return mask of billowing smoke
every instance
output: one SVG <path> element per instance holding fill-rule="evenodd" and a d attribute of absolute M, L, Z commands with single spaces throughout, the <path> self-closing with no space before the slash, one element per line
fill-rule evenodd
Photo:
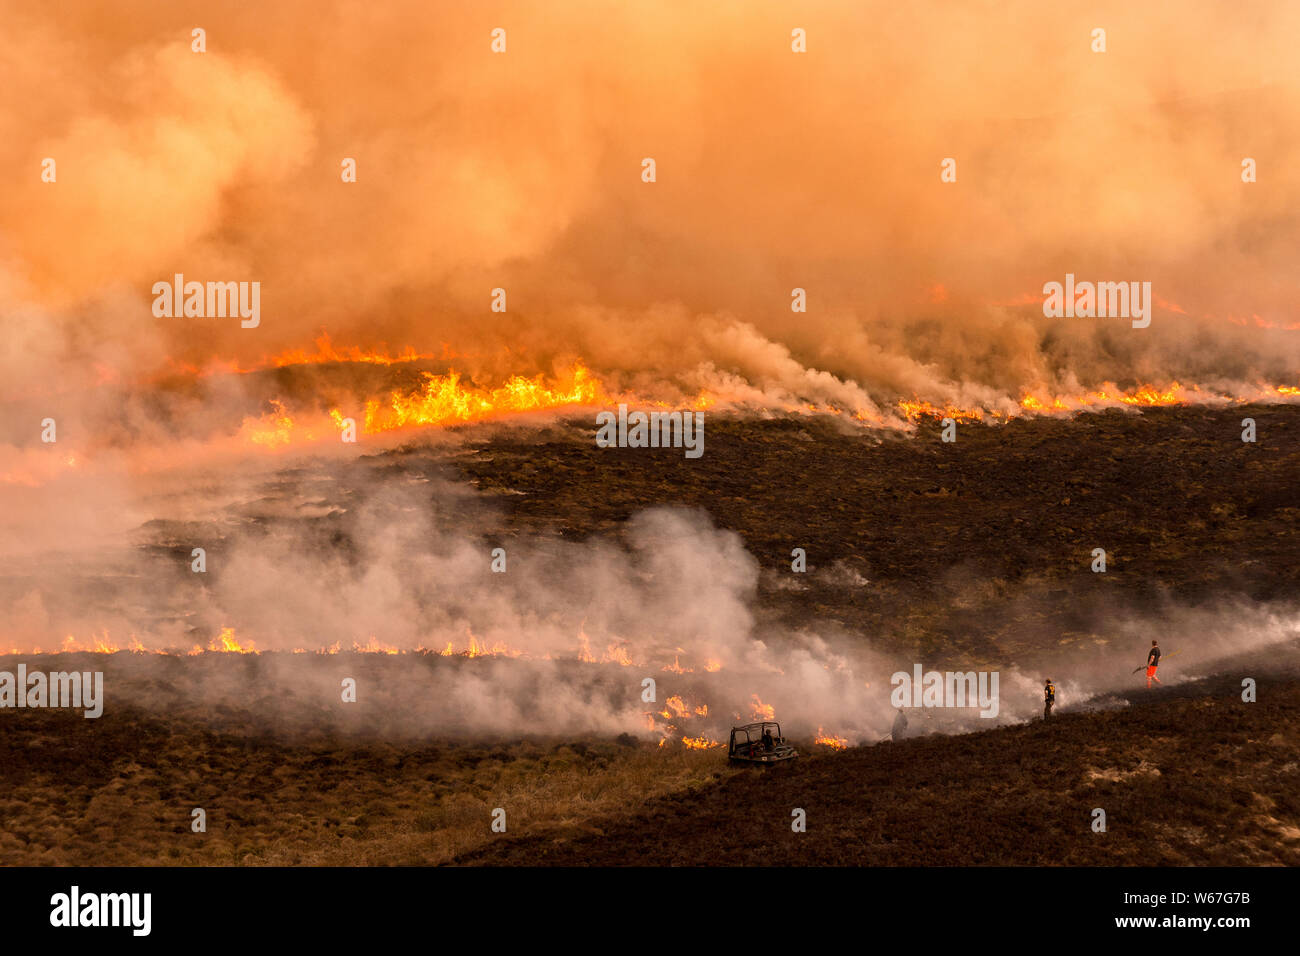
<path fill-rule="evenodd" d="M 519 538 L 436 472 L 377 482 L 354 450 L 315 448 L 328 464 L 290 473 L 249 441 L 244 423 L 277 398 L 320 417 L 402 384 L 398 369 L 204 376 L 224 363 L 253 369 L 328 332 L 337 344 L 394 352 L 409 347 L 488 385 L 585 363 L 608 388 L 671 402 L 707 393 L 753 406 L 828 405 L 872 414 L 905 398 L 998 409 L 1023 397 L 1174 381 L 1251 397 L 1262 383 L 1298 385 L 1300 83 L 1293 66 L 1300 7 L 1274 0 L 1245 20 L 1236 6 L 1204 0 L 1161 9 L 1122 4 L 1013 2 L 990 8 L 923 3 L 599 2 L 467 4 L 307 2 L 264 5 L 185 0 L 121 14 L 92 0 L 5 11 L 0 54 L 9 100 L 0 115 L 0 321 L 0 467 L 4 642 L 21 649 L 101 634 L 186 650 L 225 629 L 265 650 L 380 644 L 406 649 L 506 645 L 534 663 L 467 666 L 438 699 L 483 727 L 522 723 L 520 682 L 551 674 L 542 725 L 622 727 L 643 717 L 634 680 L 612 700 L 580 691 L 561 661 L 587 655 L 612 667 L 710 682 L 715 709 L 744 716 L 754 695 L 780 715 L 867 737 L 889 727 L 888 675 L 911 665 L 817 620 L 789 633 L 757 613 L 758 567 L 739 539 L 697 512 L 646 511 L 616 541 Z M 1042 287 L 1070 273 L 1082 280 L 1151 282 L 1154 320 L 1044 318 Z M 231 317 L 155 317 L 152 286 L 179 273 L 194 281 L 260 282 L 262 316 L 254 329 Z M 1057 675 L 1066 696 L 1112 689 L 1101 668 Z M 1278 628 L 1233 613 L 1235 647 Z M 1192 631 L 1215 641 L 1229 618 L 1210 608 Z M 189 549 L 207 547 L 212 571 L 189 573 Z M 43 419 L 57 421 L 59 443 L 39 442 Z M 508 572 L 491 572 L 491 548 L 505 548 Z M 806 30 L 807 53 L 791 52 L 792 29 Z M 944 159 L 956 159 L 956 181 L 940 181 Z M 791 311 L 793 289 L 805 290 L 807 312 Z M 356 160 L 356 183 L 341 180 L 343 160 Z M 1255 161 L 1257 182 L 1242 182 L 1243 159 Z M 496 27 L 506 30 L 506 52 L 491 51 Z"/>
<path fill-rule="evenodd" d="M 245 367 L 328 333 L 344 344 L 456 354 L 461 370 L 492 382 L 582 359 L 614 386 L 688 394 L 701 387 L 752 400 L 837 402 L 863 410 L 900 396 L 991 405 L 1035 388 L 1053 394 L 1106 383 L 1295 384 L 1299 287 L 1292 261 L 1298 236 L 1300 92 L 1292 62 L 1300 11 L 1279 0 L 1244 22 L 1235 7 L 1205 0 L 1168 9 L 1024 2 L 962 11 L 942 2 L 913 4 L 637 3 L 496 4 L 489 10 L 419 2 L 388 3 L 382 13 L 340 2 L 280 4 L 274 13 L 239 3 L 169 3 L 119 19 L 90 0 L 8 13 L 0 50 L 11 95 L 1 123 L 0 295 L 9 341 L 0 376 L 9 398 L 102 381 L 138 381 L 173 367 L 231 360 Z M 1152 282 L 1155 321 L 1141 331 L 1118 319 L 1043 319 L 1042 286 L 1069 273 L 1085 280 Z M 151 285 L 179 273 L 193 280 L 260 281 L 263 317 L 256 330 L 227 319 L 153 317 Z M 489 311 L 492 289 L 507 290 L 508 311 Z M 808 313 L 791 312 L 792 289 L 806 290 Z M 943 159 L 957 160 L 957 182 L 940 182 Z M 791 52 L 792 29 L 806 30 L 807 53 Z M 1258 182 L 1242 183 L 1242 159 L 1256 160 Z M 357 160 L 357 182 L 341 181 L 343 159 Z M 493 28 L 506 29 L 506 52 L 491 52 Z M 643 159 L 656 160 L 656 182 L 641 181 Z M 57 181 L 41 181 L 43 159 L 56 161 Z M 205 29 L 206 52 L 191 51 L 193 29 Z M 1093 52 L 1096 27 L 1106 29 L 1106 52 Z"/>
<path fill-rule="evenodd" d="M 1032 661 L 909 657 L 883 635 L 855 633 L 815 616 L 792 628 L 764 613 L 760 565 L 736 533 L 717 527 L 704 511 L 664 507 L 638 512 L 616 534 L 579 540 L 517 532 L 487 498 L 447 479 L 438 456 L 476 453 L 445 442 L 429 449 L 409 448 L 358 460 L 301 460 L 288 469 L 191 471 L 139 481 L 131 498 L 153 517 L 113 537 L 101 519 L 88 534 L 65 525 L 41 541 L 39 514 L 3 552 L 0 605 L 6 624 L 0 649 L 30 653 L 96 645 L 186 652 L 221 647 L 223 634 L 244 650 L 310 653 L 268 656 L 253 684 L 268 702 L 256 704 L 289 726 L 350 726 L 336 701 L 340 674 L 354 674 L 350 650 L 436 652 L 367 682 L 369 730 L 400 734 L 621 733 L 721 737 L 730 724 L 772 714 L 804 737 L 822 729 L 853 742 L 874 742 L 888 733 L 894 716 L 892 676 L 901 670 L 999 672 L 997 712 L 980 718 L 977 709 L 912 710 L 912 732 L 969 730 L 1029 718 L 1038 708 L 1043 676 L 1056 679 L 1064 707 L 1135 686 L 1128 668 L 1142 662 L 1151 636 L 1184 655 L 1170 680 L 1186 679 L 1211 660 L 1294 638 L 1300 625 L 1296 609 L 1256 605 L 1111 609 L 1106 638 Z M 129 683 L 125 701 L 154 709 L 193 708 L 209 715 L 248 694 L 234 679 L 245 672 L 196 661 L 183 669 L 147 656 L 131 670 L 170 675 Z M 851 568 L 833 565 L 810 574 L 811 586 L 870 586 Z M 1032 622 L 1040 597 L 1028 593 L 1009 599 L 1008 616 Z M 87 482 L 73 496 L 90 515 L 106 502 Z M 193 571 L 192 548 L 204 548 L 204 571 Z M 657 683 L 654 701 L 642 698 L 646 677 Z"/>

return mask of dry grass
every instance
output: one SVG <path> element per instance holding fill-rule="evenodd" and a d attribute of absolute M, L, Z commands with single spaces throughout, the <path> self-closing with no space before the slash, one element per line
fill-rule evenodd
<path fill-rule="evenodd" d="M 730 773 L 723 754 L 605 741 L 554 743 L 519 741 L 497 745 L 360 743 L 327 749 L 213 733 L 194 723 L 166 722 L 127 712 L 88 722 L 65 714 L 32 711 L 9 716 L 0 754 L 8 785 L 0 803 L 0 859 L 7 865 L 435 865 L 504 837 L 490 830 L 492 809 L 506 809 L 508 837 L 544 832 L 554 840 L 600 833 L 591 821 L 635 812 L 653 797 L 702 787 Z M 197 806 L 207 810 L 207 833 L 190 831 L 190 811 Z"/>

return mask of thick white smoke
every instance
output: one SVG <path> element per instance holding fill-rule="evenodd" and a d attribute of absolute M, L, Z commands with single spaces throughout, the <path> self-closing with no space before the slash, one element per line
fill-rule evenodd
<path fill-rule="evenodd" d="M 1296 610 L 1245 605 L 1116 610 L 1105 643 L 1040 656 L 1031 671 L 1004 660 L 916 659 L 900 655 L 881 635 L 849 633 L 833 622 L 810 618 L 794 629 L 773 623 L 760 609 L 760 566 L 736 533 L 717 528 L 703 511 L 660 507 L 637 514 L 614 536 L 576 541 L 511 533 L 487 500 L 442 476 L 433 448 L 414 448 L 370 459 L 305 459 L 275 470 L 183 469 L 87 500 L 89 514 L 121 495 L 132 507 L 96 521 L 94 534 L 29 539 L 6 547 L 0 609 L 7 623 L 0 648 L 57 650 L 67 635 L 89 647 L 97 637 L 125 648 L 132 637 L 148 650 L 204 648 L 225 629 L 240 645 L 266 651 L 377 648 L 455 653 L 383 678 L 384 730 L 406 734 L 451 728 L 463 734 L 610 733 L 722 735 L 729 724 L 759 716 L 768 705 L 793 733 L 809 736 L 818 730 L 870 743 L 888 732 L 893 718 L 891 676 L 897 671 L 999 671 L 998 715 L 984 720 L 969 711 L 913 712 L 913 732 L 964 730 L 1026 719 L 1039 711 L 1043 677 L 1056 679 L 1063 708 L 1139 685 L 1128 671 L 1142 661 L 1151 636 L 1181 657 L 1163 676 L 1172 681 L 1198 676 L 1208 661 L 1296 636 Z M 260 674 L 299 695 L 337 696 L 338 667 L 310 653 L 268 658 Z M 191 684 L 196 699 L 215 704 L 241 694 L 217 670 Z M 813 571 L 809 587 L 871 587 L 853 568 L 833 566 Z M 107 532 L 148 513 L 125 541 Z M 206 549 L 207 572 L 191 571 L 191 549 Z M 640 697 L 647 676 L 658 684 L 654 704 Z M 474 453 L 440 437 L 444 454 Z M 505 572 L 492 571 L 495 548 L 504 552 Z M 168 698 L 140 701 L 155 708 L 180 704 Z M 466 650 L 499 656 L 465 659 Z"/>

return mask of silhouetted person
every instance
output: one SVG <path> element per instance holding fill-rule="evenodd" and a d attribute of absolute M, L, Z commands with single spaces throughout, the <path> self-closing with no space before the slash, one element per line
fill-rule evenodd
<path fill-rule="evenodd" d="M 766 751 L 772 751 L 774 748 L 774 738 L 769 728 L 764 727 L 762 738 L 762 742 L 763 746 Z"/>
<path fill-rule="evenodd" d="M 899 708 L 891 730 L 891 738 L 895 741 L 902 739 L 905 735 L 908 724 L 908 720 L 902 708 Z"/>
<path fill-rule="evenodd" d="M 1045 680 L 1044 693 L 1044 720 L 1049 719 L 1056 699 L 1056 689 L 1050 678 Z"/>

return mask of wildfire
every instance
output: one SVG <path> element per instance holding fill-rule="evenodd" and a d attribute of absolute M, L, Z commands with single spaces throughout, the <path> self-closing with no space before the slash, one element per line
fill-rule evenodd
<path fill-rule="evenodd" d="M 481 421 L 500 416 L 553 409 L 608 404 L 605 389 L 585 365 L 579 363 L 551 382 L 543 373 L 533 377 L 515 375 L 494 389 L 467 384 L 458 370 L 442 375 L 424 371 L 422 388 L 408 392 L 392 391 L 386 400 L 371 399 L 365 403 L 361 431 L 370 434 L 411 427 L 449 425 Z M 270 402 L 272 410 L 258 417 L 244 418 L 240 433 L 249 443 L 272 450 L 291 444 L 295 439 L 315 441 L 318 436 L 332 435 L 344 427 L 348 414 L 341 408 L 331 408 L 326 417 L 316 417 L 305 428 L 278 398 Z M 387 365 L 433 357 L 412 350 L 395 357 L 352 349 L 343 354 L 329 347 L 328 336 L 318 340 L 322 353 L 314 357 L 292 352 L 274 360 L 277 366 L 316 362 L 353 361 Z M 696 406 L 705 407 L 712 401 L 701 394 Z"/>
<path fill-rule="evenodd" d="M 67 635 L 56 649 L 53 649 L 47 653 L 96 653 L 111 654 L 120 652 L 147 653 L 148 651 L 134 634 L 129 637 L 125 645 L 121 645 L 109 637 L 107 630 L 103 630 L 100 634 L 91 636 L 88 640 L 83 642 L 72 635 Z M 27 650 L 20 649 L 15 646 L 4 649 L 0 645 L 0 654 L 39 654 L 46 653 L 39 645 Z"/>
<path fill-rule="evenodd" d="M 687 718 L 691 717 L 691 712 L 686 705 L 680 696 L 675 695 L 667 699 L 665 703 L 666 708 L 661 715 L 670 718 Z"/>
<path fill-rule="evenodd" d="M 0 644 L 0 655 L 59 653 L 111 653 L 125 652 L 196 656 L 206 653 L 266 653 L 254 640 L 237 639 L 234 627 L 225 627 L 205 645 L 196 643 L 187 651 L 173 647 L 148 647 L 133 633 L 124 641 L 112 638 L 106 628 L 84 640 L 68 634 L 60 644 L 44 649 L 38 645 L 19 647 L 11 641 Z M 501 641 L 483 640 L 466 627 L 464 642 L 448 641 L 441 648 L 421 646 L 404 648 L 382 641 L 372 634 L 364 641 L 351 641 L 350 652 L 395 656 L 409 654 L 434 654 L 445 657 L 460 656 L 469 658 L 496 657 L 553 660 L 551 653 L 532 654 Z M 629 642 L 621 639 L 610 641 L 599 657 L 591 652 L 587 635 L 581 630 L 578 637 L 577 659 L 587 663 L 633 666 Z M 674 719 L 708 715 L 708 707 L 704 703 L 692 708 L 679 696 L 670 698 L 663 716 Z M 297 645 L 285 653 L 335 655 L 346 650 L 342 642 L 336 640 L 331 645 L 313 648 Z"/>
<path fill-rule="evenodd" d="M 1091 409 L 1123 406 L 1144 408 L 1165 407 L 1198 403 L 1267 402 L 1300 397 L 1300 386 L 1259 384 L 1256 394 L 1233 395 L 1219 393 L 1193 385 L 1187 386 L 1175 381 L 1164 385 L 1146 384 L 1125 391 L 1109 383 L 1100 388 L 1072 395 L 1041 395 L 1028 392 L 1021 397 L 1016 408 L 1006 410 L 957 407 L 950 404 L 937 405 L 921 399 L 898 402 L 898 408 L 909 421 L 915 422 L 924 417 L 953 419 L 958 422 L 1003 421 L 1025 414 L 1070 414 Z"/>
<path fill-rule="evenodd" d="M 720 742 L 712 740 L 703 736 L 698 737 L 683 737 L 682 742 L 686 749 L 710 749 L 721 746 Z"/>
<path fill-rule="evenodd" d="M 830 747 L 837 750 L 845 749 L 849 746 L 846 738 L 825 733 L 822 727 L 819 726 L 814 742 L 816 744 Z"/>
<path fill-rule="evenodd" d="M 692 672 L 690 668 L 683 668 L 680 664 L 678 655 L 675 655 L 673 663 L 662 668 L 663 671 L 672 673 L 681 674 Z"/>
<path fill-rule="evenodd" d="M 752 694 L 752 704 L 751 719 L 755 721 L 766 720 L 775 720 L 775 714 L 774 707 L 763 703 L 757 694 Z"/>
<path fill-rule="evenodd" d="M 271 403 L 275 411 L 258 419 L 247 418 L 243 421 L 242 428 L 248 439 L 254 444 L 271 448 L 291 443 L 294 421 L 280 401 L 274 399 Z"/>
<path fill-rule="evenodd" d="M 695 673 L 694 667 L 683 666 L 680 662 L 680 654 L 684 652 L 682 648 L 676 648 L 673 662 L 662 667 L 662 671 L 677 674 Z M 714 673 L 722 669 L 722 663 L 715 659 L 706 659 L 703 665 L 703 670 L 708 673 Z"/>
<path fill-rule="evenodd" d="M 1198 388 L 1185 388 L 1176 381 L 1163 388 L 1152 385 L 1144 385 L 1132 391 L 1128 392 L 1105 388 L 1074 396 L 1056 396 L 1047 401 L 1032 395 L 1025 395 L 1019 403 L 1024 410 L 1036 412 L 1069 412 L 1100 405 L 1112 406 L 1120 404 L 1138 407 L 1159 407 L 1180 404 L 1204 397 Z"/>
<path fill-rule="evenodd" d="M 434 359 L 439 357 L 428 353 L 420 353 L 408 346 L 396 355 L 369 350 L 364 350 L 354 346 L 342 349 L 336 348 L 332 343 L 328 333 L 324 332 L 313 342 L 317 348 L 316 353 L 308 353 L 301 349 L 288 350 L 270 361 L 276 368 L 298 365 L 355 362 L 371 364 L 390 365 L 414 361 Z"/>
<path fill-rule="evenodd" d="M 610 406 L 616 402 L 666 408 L 665 402 L 611 393 L 586 365 L 579 361 L 558 375 L 513 375 L 498 386 L 480 386 L 453 368 L 443 374 L 425 371 L 420 387 L 408 391 L 394 390 L 385 397 L 366 400 L 359 418 L 362 432 L 372 434 L 405 428 L 471 423 L 511 414 L 588 406 Z M 1288 401 L 1300 398 L 1300 386 L 1259 384 L 1254 394 L 1232 395 L 1174 382 L 1163 384 L 1147 383 L 1125 390 L 1111 383 L 1077 394 L 1045 394 L 1028 390 L 1017 400 L 994 402 L 988 407 L 931 401 L 918 396 L 895 402 L 895 416 L 872 409 L 851 409 L 801 400 L 782 406 L 792 413 L 841 416 L 868 427 L 895 425 L 900 417 L 913 424 L 927 418 L 951 418 L 961 423 L 1002 422 L 1024 415 L 1069 414 L 1105 407 L 1163 407 L 1202 402 Z M 340 430 L 350 413 L 337 407 L 304 429 L 280 400 L 273 400 L 270 413 L 243 421 L 242 432 L 247 441 L 267 449 L 281 448 L 297 438 L 309 440 Z M 258 368 L 333 363 L 395 364 L 436 359 L 443 361 L 456 359 L 445 345 L 440 356 L 407 347 L 396 354 L 353 347 L 337 348 L 325 332 L 315 340 L 316 352 L 294 349 L 261 363 Z M 701 391 L 689 405 L 700 410 L 728 403 L 727 397 Z"/>
<path fill-rule="evenodd" d="M 510 647 L 502 642 L 497 642 L 490 645 L 486 642 L 480 640 L 467 629 L 468 641 L 463 649 L 458 649 L 454 643 L 449 641 L 444 648 L 436 652 L 441 656 L 464 656 L 470 658 L 475 658 L 489 656 L 501 656 L 515 658 L 526 656 L 522 651 Z"/>
<path fill-rule="evenodd" d="M 599 659 L 591 651 L 589 638 L 585 631 L 585 618 L 579 629 L 577 659 L 585 663 L 614 663 L 624 666 L 632 666 L 633 662 L 630 656 L 628 648 L 628 642 L 616 640 L 608 644 Z"/>
<path fill-rule="evenodd" d="M 678 722 L 699 717 L 707 717 L 709 709 L 707 704 L 701 703 L 693 706 L 680 695 L 673 695 L 666 699 L 662 710 L 655 712 L 645 712 L 646 726 L 651 731 L 659 731 L 661 735 L 660 746 L 666 746 L 668 741 L 674 740 L 679 732 Z M 702 735 L 694 738 L 681 737 L 683 743 L 688 747 L 699 749 L 717 744 Z M 662 724 L 655 718 L 662 718 Z"/>
<path fill-rule="evenodd" d="M 167 360 L 164 376 L 175 375 L 198 378 L 205 378 L 217 375 L 245 375 L 272 368 L 339 363 L 360 363 L 382 365 L 391 365 L 424 360 L 448 360 L 455 357 L 445 344 L 440 354 L 419 352 L 408 345 L 396 354 L 352 346 L 340 349 L 334 345 L 328 332 L 323 332 L 314 341 L 316 349 L 313 353 L 301 348 L 290 349 L 272 357 L 265 357 L 245 367 L 236 360 L 213 358 L 201 366 L 171 358 Z M 119 378 L 116 371 L 97 366 L 100 382 Z M 112 379 L 105 378 L 111 374 Z"/>
<path fill-rule="evenodd" d="M 607 648 L 601 661 L 616 663 L 622 666 L 633 666 L 633 662 L 629 654 L 626 644 L 615 643 L 611 643 Z"/>
<path fill-rule="evenodd" d="M 100 635 L 93 637 L 89 645 L 83 645 L 70 635 L 66 636 L 59 651 L 65 653 L 82 652 L 105 653 L 115 653 L 122 650 L 134 652 L 142 652 L 146 650 L 134 634 L 130 636 L 126 647 L 119 646 L 108 637 L 107 630 Z"/>
<path fill-rule="evenodd" d="M 386 404 L 374 399 L 365 404 L 364 432 L 371 433 L 406 427 L 478 421 L 497 415 L 581 405 L 593 405 L 602 402 L 603 389 L 587 368 L 579 362 L 560 381 L 548 384 L 542 374 L 533 377 L 513 376 L 498 388 L 488 389 L 462 383 L 461 375 L 456 370 L 443 375 L 425 372 L 423 388 L 407 393 L 392 391 Z"/>
<path fill-rule="evenodd" d="M 206 652 L 227 653 L 250 653 L 255 654 L 259 653 L 252 641 L 247 641 L 245 646 L 240 644 L 234 637 L 234 628 L 226 627 L 221 630 L 220 634 L 213 638 L 206 649 L 197 645 L 189 652 L 190 656 L 197 656 Z"/>
<path fill-rule="evenodd" d="M 951 418 L 959 422 L 978 422 L 984 419 L 986 412 L 980 409 L 963 409 L 952 406 L 935 406 L 930 401 L 916 400 L 908 401 L 904 400 L 898 403 L 899 409 L 909 421 L 916 422 L 922 417 Z"/>
<path fill-rule="evenodd" d="M 1183 401 L 1182 394 L 1182 388 L 1176 381 L 1168 390 L 1162 391 L 1153 386 L 1144 386 L 1132 394 L 1120 397 L 1120 401 L 1130 405 L 1149 406 L 1161 406 L 1177 404 Z"/>
<path fill-rule="evenodd" d="M 396 655 L 400 653 L 399 649 L 393 646 L 380 643 L 372 634 L 365 645 L 354 642 L 353 645 L 354 650 L 361 653 L 381 653 L 391 655 Z"/>

